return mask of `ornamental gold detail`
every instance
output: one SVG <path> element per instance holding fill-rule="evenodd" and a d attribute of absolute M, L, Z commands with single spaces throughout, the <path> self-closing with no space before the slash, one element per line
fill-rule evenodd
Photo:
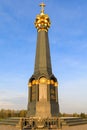
<path fill-rule="evenodd" d="M 28 87 L 32 87 L 32 85 L 30 81 L 28 84 Z"/>
<path fill-rule="evenodd" d="M 43 30 L 47 32 L 50 27 L 51 24 L 49 16 L 46 14 L 44 14 L 44 10 L 45 4 L 43 3 L 41 4 L 40 5 L 42 9 L 41 8 L 41 13 L 40 14 L 36 16 L 35 25 L 36 29 L 37 27 L 38 32 L 42 31 Z"/>
<path fill-rule="evenodd" d="M 54 86 L 57 87 L 58 87 L 58 82 L 55 82 Z"/>
<path fill-rule="evenodd" d="M 58 82 L 55 82 L 55 81 L 51 79 L 52 80 L 48 79 L 47 79 L 44 77 L 41 78 L 37 80 L 34 80 L 28 83 L 28 86 L 31 87 L 35 85 L 44 84 L 51 85 L 55 87 L 58 87 Z"/>

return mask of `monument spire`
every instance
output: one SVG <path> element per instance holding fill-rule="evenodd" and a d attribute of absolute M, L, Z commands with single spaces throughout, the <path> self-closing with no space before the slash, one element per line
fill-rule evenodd
<path fill-rule="evenodd" d="M 48 15 L 44 13 L 44 10 L 45 4 L 43 3 L 40 4 L 41 8 L 41 13 L 36 16 L 35 23 L 34 23 L 37 30 L 37 39 L 36 52 L 35 61 L 34 72 L 30 79 L 29 80 L 28 87 L 29 85 L 29 89 L 28 106 L 28 116 L 31 117 L 29 116 L 43 117 L 45 118 L 54 116 L 58 116 L 59 112 L 58 97 L 58 93 L 57 89 L 58 85 L 57 79 L 55 77 L 52 72 L 51 60 L 50 51 L 49 40 L 48 33 L 48 29 L 49 29 L 51 24 L 50 19 Z"/>
<path fill-rule="evenodd" d="M 48 75 L 48 78 L 52 73 L 51 61 L 50 52 L 49 42 L 48 33 L 48 28 L 49 28 L 51 23 L 50 20 L 49 16 L 46 14 L 44 14 L 44 10 L 45 4 L 43 3 L 40 4 L 41 8 L 41 12 L 40 14 L 36 16 L 35 22 L 35 26 L 37 29 L 37 33 L 38 31 L 37 36 L 37 46 L 36 51 L 35 64 L 34 75 L 38 75 L 36 74 L 42 75 L 40 74 Z"/>

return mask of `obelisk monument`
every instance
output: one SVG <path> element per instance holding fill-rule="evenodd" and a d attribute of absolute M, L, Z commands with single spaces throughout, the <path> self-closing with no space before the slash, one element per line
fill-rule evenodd
<path fill-rule="evenodd" d="M 35 63 L 34 72 L 30 79 L 29 80 L 28 84 L 29 88 L 28 103 L 28 112 L 27 116 L 30 117 L 39 117 L 43 118 L 58 117 L 59 111 L 58 94 L 58 82 L 52 71 L 51 59 L 50 52 L 49 42 L 48 33 L 48 29 L 49 29 L 51 24 L 50 19 L 48 15 L 44 13 L 44 9 L 45 5 L 43 2 L 41 5 L 40 3 L 41 9 L 41 10 L 40 14 L 37 15 L 35 21 L 35 26 L 37 30 L 37 43 L 36 50 Z"/>

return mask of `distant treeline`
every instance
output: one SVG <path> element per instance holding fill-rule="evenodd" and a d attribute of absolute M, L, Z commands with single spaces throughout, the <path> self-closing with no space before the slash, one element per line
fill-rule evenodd
<path fill-rule="evenodd" d="M 0 119 L 4 118 L 13 117 L 26 117 L 27 110 L 8 110 L 10 109 L 6 110 L 2 109 L 0 111 Z"/>
<path fill-rule="evenodd" d="M 9 110 L 1 109 L 0 112 L 0 119 L 11 117 L 26 117 L 27 111 L 28 110 L 11 110 L 7 109 Z M 64 113 L 60 113 L 59 116 L 62 117 L 76 117 L 87 118 L 87 114 L 83 113 L 79 114 L 75 113 L 71 114 Z"/>
<path fill-rule="evenodd" d="M 78 114 L 78 113 L 69 114 L 65 113 L 62 114 L 61 112 L 59 115 L 61 117 L 76 117 L 87 118 L 87 114 L 83 113 Z"/>

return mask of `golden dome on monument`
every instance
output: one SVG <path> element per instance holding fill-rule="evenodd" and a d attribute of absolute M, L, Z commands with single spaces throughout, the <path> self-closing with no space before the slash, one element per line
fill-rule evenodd
<path fill-rule="evenodd" d="M 46 14 L 44 14 L 44 9 L 45 5 L 46 4 L 42 3 L 40 5 L 42 9 L 41 8 L 41 12 L 38 16 L 37 14 L 35 22 L 35 27 L 37 28 L 38 32 L 42 30 L 46 31 L 47 32 L 49 27 L 50 27 L 51 24 L 49 16 Z"/>

